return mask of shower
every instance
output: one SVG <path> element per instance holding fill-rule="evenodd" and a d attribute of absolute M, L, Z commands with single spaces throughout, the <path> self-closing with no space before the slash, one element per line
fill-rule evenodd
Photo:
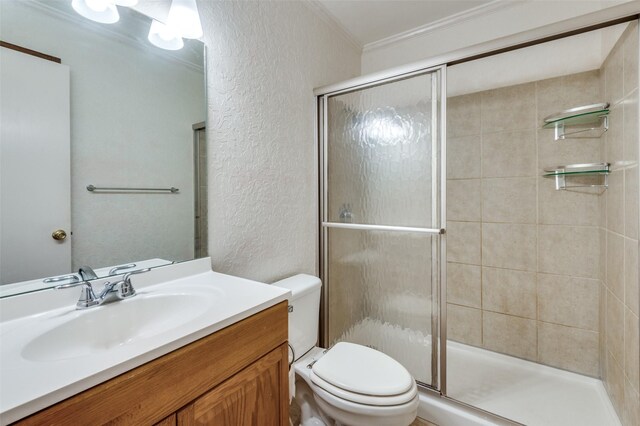
<path fill-rule="evenodd" d="M 638 423 L 638 157 L 638 62 L 639 40 L 637 20 L 629 19 L 623 23 L 481 55 L 423 62 L 422 66 L 317 89 L 320 173 L 321 273 L 324 284 L 322 316 L 324 346 L 343 340 L 375 347 L 401 362 L 416 379 L 425 395 L 421 415 L 435 423 L 455 424 L 428 402 L 438 400 L 499 423 L 519 422 L 529 425 L 629 425 Z"/>

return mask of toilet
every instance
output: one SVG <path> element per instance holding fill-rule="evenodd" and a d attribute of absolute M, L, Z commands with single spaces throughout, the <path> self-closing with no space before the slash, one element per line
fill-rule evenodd
<path fill-rule="evenodd" d="M 310 275 L 300 274 L 272 284 L 290 290 L 292 294 L 289 303 L 289 343 L 293 353 L 293 363 L 292 368 L 295 372 L 295 398 L 301 409 L 301 426 L 341 425 L 350 426 L 408 426 L 416 418 L 418 405 L 417 387 L 414 379 L 400 363 L 383 353 L 365 346 L 341 341 L 328 349 L 317 347 L 321 282 L 318 278 Z"/>

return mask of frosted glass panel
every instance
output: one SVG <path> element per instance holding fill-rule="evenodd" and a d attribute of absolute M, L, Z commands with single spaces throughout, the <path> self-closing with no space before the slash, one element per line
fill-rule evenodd
<path fill-rule="evenodd" d="M 329 228 L 327 232 L 328 256 L 327 260 L 328 310 L 329 343 L 347 341 L 367 345 L 386 353 L 404 365 L 418 381 L 431 384 L 431 351 L 432 263 L 437 261 L 437 253 L 432 253 L 434 245 L 439 237 L 427 234 L 355 230 L 351 229 Z"/>
<path fill-rule="evenodd" d="M 424 227 L 432 227 L 431 205 L 432 195 L 432 120 L 431 87 L 433 75 L 427 74 L 400 81 L 332 97 L 328 101 L 328 142 L 327 146 L 328 176 L 327 221 L 334 222 Z"/>

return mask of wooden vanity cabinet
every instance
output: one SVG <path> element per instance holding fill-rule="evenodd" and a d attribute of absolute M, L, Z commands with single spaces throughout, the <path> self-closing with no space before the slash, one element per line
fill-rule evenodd
<path fill-rule="evenodd" d="M 287 303 L 283 302 L 230 326 L 32 415 L 16 423 L 22 425 L 89 425 L 104 424 L 141 425 L 210 425 L 223 426 L 258 425 L 288 425 L 288 384 Z"/>

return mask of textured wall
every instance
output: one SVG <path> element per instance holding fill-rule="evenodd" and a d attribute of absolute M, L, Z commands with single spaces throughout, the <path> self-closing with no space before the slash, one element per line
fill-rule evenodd
<path fill-rule="evenodd" d="M 349 44 L 335 29 L 315 15 L 303 2 L 291 1 L 200 1 L 199 5 L 207 48 L 209 196 L 209 253 L 215 270 L 268 282 L 299 272 L 316 273 L 318 252 L 318 222 L 316 141 L 314 137 L 315 103 L 312 91 L 315 87 L 353 77 L 359 74 L 360 52 Z"/>
<path fill-rule="evenodd" d="M 604 97 L 611 104 L 610 129 L 605 135 L 602 147 L 602 157 L 613 165 L 614 171 L 609 178 L 609 189 L 602 195 L 600 222 L 601 229 L 600 248 L 603 261 L 601 269 L 600 317 L 601 337 L 600 341 L 601 371 L 607 390 L 615 408 L 624 425 L 640 425 L 640 404 L 638 391 L 640 386 L 639 361 L 638 220 L 638 149 L 639 144 L 638 79 L 639 43 L 637 22 L 630 25 L 607 58 L 603 66 L 600 81 Z"/>

